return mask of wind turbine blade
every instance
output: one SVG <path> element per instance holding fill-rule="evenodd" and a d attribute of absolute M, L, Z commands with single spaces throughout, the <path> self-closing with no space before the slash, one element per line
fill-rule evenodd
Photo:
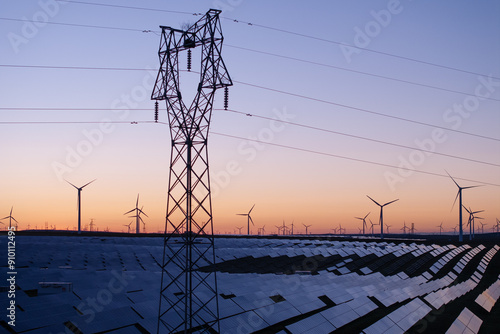
<path fill-rule="evenodd" d="M 396 199 L 396 200 L 391 201 L 384 204 L 383 206 L 385 206 L 395 202 L 399 200 L 400 199 Z"/>
<path fill-rule="evenodd" d="M 75 185 L 66 180 L 65 180 L 68 184 L 72 185 L 74 188 L 79 189 L 79 188 L 75 186 Z"/>
<path fill-rule="evenodd" d="M 86 184 L 79 189 L 82 189 L 91 183 L 97 180 L 95 179 L 91 181 Z"/>
<path fill-rule="evenodd" d="M 370 212 L 362 219 L 366 219 L 371 212 Z"/>
<path fill-rule="evenodd" d="M 139 197 L 139 192 L 137 197 L 136 204 L 136 209 L 138 207 Z"/>
<path fill-rule="evenodd" d="M 254 224 L 254 223 L 250 215 L 248 215 L 248 217 L 249 219 L 252 224 L 253 226 Z"/>
<path fill-rule="evenodd" d="M 360 220 L 363 220 L 363 218 L 357 217 L 353 217 Z"/>
<path fill-rule="evenodd" d="M 125 215 L 130 213 L 136 210 L 137 209 L 133 209 L 129 211 L 128 211 L 125 213 L 123 214 Z"/>
<path fill-rule="evenodd" d="M 10 218 L 15 221 L 16 223 L 20 223 L 13 217 Z M 478 218 L 480 217 L 475 217 Z M 482 218 L 481 217 L 481 219 L 482 219 Z"/>
<path fill-rule="evenodd" d="M 373 201 L 373 202 L 379 206 L 381 206 L 381 205 L 369 196 L 367 194 L 367 197 Z"/>
<path fill-rule="evenodd" d="M 235 214 L 238 215 L 243 216 L 247 216 L 249 214 Z"/>
<path fill-rule="evenodd" d="M 12 205 L 10 212 L 10 216 L 12 216 L 13 208 L 13 207 Z"/>
<path fill-rule="evenodd" d="M 458 198 L 460 194 L 460 189 L 457 193 L 457 194 L 453 203 L 452 207 L 450 211 L 453 210 L 454 206 L 455 205 Z"/>
<path fill-rule="evenodd" d="M 461 189 L 467 189 L 479 187 L 482 185 L 475 185 L 477 186 L 472 186 L 464 187 Z"/>
<path fill-rule="evenodd" d="M 255 204 L 254 204 L 248 213 L 249 215 L 255 206 Z"/>
<path fill-rule="evenodd" d="M 10 217 L 11 216 L 7 216 L 3 218 L 0 219 L 2 220 Z"/>
<path fill-rule="evenodd" d="M 472 212 L 472 214 L 481 213 L 479 212 L 483 212 L 486 210 L 482 210 L 478 211 Z"/>
<path fill-rule="evenodd" d="M 471 210 L 470 212 L 469 209 L 467 209 L 464 205 L 461 206 L 470 214 L 472 214 Z"/>
<path fill-rule="evenodd" d="M 445 170 L 445 171 L 452 180 L 456 185 L 458 188 L 461 188 L 451 175 Z"/>

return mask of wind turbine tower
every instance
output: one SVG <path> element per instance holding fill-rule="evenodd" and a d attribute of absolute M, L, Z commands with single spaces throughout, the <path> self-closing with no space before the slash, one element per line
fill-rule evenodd
<path fill-rule="evenodd" d="M 198 332 L 207 333 L 220 332 L 218 304 L 217 283 L 215 270 L 206 272 L 198 271 L 201 267 L 211 267 L 215 262 L 215 254 L 208 152 L 208 136 L 215 94 L 218 89 L 224 88 L 225 94 L 224 108 L 227 108 L 227 87 L 233 85 L 221 55 L 223 39 L 219 15 L 221 10 L 211 9 L 185 31 L 162 25 L 159 53 L 160 67 L 151 100 L 166 100 L 167 113 L 171 137 L 170 171 L 167 200 L 166 227 L 171 226 L 176 232 L 185 222 L 185 232 L 181 235 L 175 233 L 165 234 L 158 314 L 157 332 L 182 332 L 187 333 Z M 188 60 L 187 69 L 191 69 L 191 51 L 201 47 L 201 64 L 198 72 L 200 78 L 194 98 L 190 105 L 185 103 L 180 87 L 179 53 L 187 50 Z"/>
<path fill-rule="evenodd" d="M 367 226 L 366 219 L 370 213 L 370 212 L 363 217 L 364 218 L 358 217 L 354 217 L 357 219 L 362 220 L 363 224 L 363 229 L 362 227 L 363 236 L 365 233 L 365 229 Z"/>
<path fill-rule="evenodd" d="M 379 223 L 381 227 L 381 239 L 383 239 L 383 232 L 384 234 L 383 227 L 383 207 L 388 205 L 399 200 L 399 199 L 394 200 L 386 203 L 382 205 L 377 202 L 369 196 L 367 194 L 367 197 L 380 207 L 380 214 Z"/>
<path fill-rule="evenodd" d="M 458 187 L 458 191 L 454 201 L 453 206 L 454 206 L 458 197 L 459 201 L 459 242 L 463 242 L 463 232 L 462 213 L 463 209 L 461 208 L 463 207 L 462 200 L 462 190 L 478 187 L 478 186 L 461 187 L 447 171 L 446 172 L 448 175 L 456 185 Z"/>
<path fill-rule="evenodd" d="M 136 218 L 136 234 L 140 234 L 140 225 L 141 221 L 145 226 L 145 224 L 141 216 L 139 215 L 144 214 L 147 218 L 148 216 L 147 215 L 143 210 L 138 208 L 139 194 L 138 194 L 136 202 L 136 206 L 135 208 L 130 210 L 123 214 L 125 215 L 130 213 L 135 212 L 135 215 L 128 217 L 131 218 Z"/>
<path fill-rule="evenodd" d="M 247 234 L 250 235 L 250 221 L 254 226 L 254 223 L 252 219 L 250 214 L 253 209 L 255 205 L 256 204 L 254 204 L 247 214 L 236 214 L 242 216 L 247 216 Z"/>
<path fill-rule="evenodd" d="M 443 222 L 441 222 L 441 224 L 436 227 L 439 227 L 440 235 L 442 234 L 443 227 L 442 226 Z"/>
<path fill-rule="evenodd" d="M 16 229 L 17 231 L 17 226 L 18 222 L 12 215 L 13 208 L 12 206 L 10 212 L 9 216 L 7 216 L 1 219 L 0 220 L 3 220 L 8 218 L 9 220 L 9 231 L 11 230 L 12 226 L 12 221 L 13 219 L 16 223 Z"/>
<path fill-rule="evenodd" d="M 312 226 L 313 225 L 307 225 L 303 224 L 306 229 L 306 230 L 305 234 L 308 235 L 308 228 Z"/>
<path fill-rule="evenodd" d="M 95 179 L 80 187 L 78 187 L 66 180 L 67 184 L 68 183 L 76 189 L 77 189 L 78 195 L 78 200 L 77 198 L 78 204 L 78 234 L 82 233 L 81 232 L 81 195 L 82 189 L 96 180 L 97 179 Z"/>

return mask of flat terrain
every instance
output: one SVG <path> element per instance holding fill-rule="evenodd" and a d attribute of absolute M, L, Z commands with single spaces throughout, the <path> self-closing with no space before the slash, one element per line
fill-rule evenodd
<path fill-rule="evenodd" d="M 474 243 L 458 244 L 453 236 L 413 236 L 413 240 L 404 239 L 409 236 L 393 236 L 384 240 L 346 236 L 258 237 L 216 237 L 216 264 L 203 266 L 202 271 L 217 270 L 221 333 L 426 333 L 465 332 L 494 333 L 500 326 L 500 305 L 496 301 L 500 292 L 500 249 L 495 240 L 498 235 L 477 236 Z M 156 333 L 163 239 L 156 235 L 133 236 L 125 234 L 87 233 L 78 237 L 72 233 L 45 233 L 20 231 L 16 237 L 16 326 L 9 326 L 4 314 L 0 315 L 0 333 Z M 7 237 L 4 233 L 0 238 L 2 253 L 7 254 Z M 0 284 L 3 294 L 7 295 L 9 287 L 3 277 Z M 9 271 L 5 260 L 0 266 L 4 278 Z M 0 308 L 6 310 L 8 299 L 2 297 Z"/>

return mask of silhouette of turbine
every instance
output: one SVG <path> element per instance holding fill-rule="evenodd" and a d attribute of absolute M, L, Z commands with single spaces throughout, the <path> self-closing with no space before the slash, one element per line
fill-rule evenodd
<path fill-rule="evenodd" d="M 131 216 L 128 217 L 131 218 L 136 218 L 136 234 L 139 234 L 140 232 L 140 223 L 141 221 L 144 225 L 144 222 L 141 216 L 139 215 L 143 214 L 147 217 L 148 217 L 146 213 L 141 209 L 143 208 L 142 206 L 140 210 L 138 207 L 139 195 L 140 194 L 138 194 L 136 202 L 136 206 L 134 209 L 130 210 L 123 214 L 125 215 L 135 211 L 135 215 Z"/>
<path fill-rule="evenodd" d="M 254 204 L 247 214 L 236 214 L 242 216 L 246 216 L 248 217 L 247 222 L 247 234 L 250 235 L 250 223 L 251 221 L 253 226 L 254 224 L 254 223 L 250 215 L 251 212 L 255 206 L 255 204 Z"/>
<path fill-rule="evenodd" d="M 448 175 L 456 185 L 459 189 L 455 198 L 452 208 L 452 210 L 457 200 L 458 197 L 459 199 L 459 242 L 463 242 L 463 232 L 462 213 L 463 209 L 461 208 L 463 207 L 462 200 L 462 190 L 467 189 L 478 187 L 478 186 L 461 187 L 447 171 L 445 170 Z"/>
<path fill-rule="evenodd" d="M 383 207 L 388 205 L 399 200 L 399 199 L 394 200 L 386 203 L 382 205 L 377 202 L 369 196 L 367 194 L 367 197 L 380 207 L 380 214 L 379 223 L 381 226 L 381 239 L 383 239 Z"/>
<path fill-rule="evenodd" d="M 71 185 L 76 189 L 77 189 L 78 195 L 78 234 L 82 233 L 81 232 L 81 193 L 82 189 L 88 185 L 96 180 L 97 179 L 95 179 L 80 187 L 78 187 L 66 180 L 65 181 Z"/>
<path fill-rule="evenodd" d="M 363 229 L 362 227 L 363 235 L 365 234 L 365 229 L 367 226 L 366 219 L 370 213 L 370 212 L 363 217 L 363 218 L 358 217 L 354 217 L 357 219 L 362 220 L 363 224 Z"/>
<path fill-rule="evenodd" d="M 13 219 L 16 223 L 16 230 L 17 228 L 18 221 L 12 216 L 13 207 L 12 206 L 10 212 L 9 216 L 7 216 L 1 219 L 0 220 L 3 220 L 9 218 L 9 230 L 11 230 L 12 225 L 11 223 Z"/>
<path fill-rule="evenodd" d="M 303 224 L 306 229 L 305 235 L 306 234 L 307 236 L 308 232 L 308 228 L 312 226 L 313 225 L 307 225 Z"/>

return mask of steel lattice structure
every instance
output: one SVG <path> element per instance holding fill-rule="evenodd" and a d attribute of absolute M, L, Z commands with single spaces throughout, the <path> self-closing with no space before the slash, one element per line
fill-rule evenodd
<path fill-rule="evenodd" d="M 159 52 L 160 68 L 152 95 L 152 100 L 166 100 L 169 125 L 172 140 L 162 272 L 158 322 L 158 332 L 210 333 L 219 332 L 219 322 L 216 272 L 199 272 L 201 267 L 214 265 L 215 257 L 207 143 L 209 129 L 214 98 L 217 89 L 231 86 L 232 82 L 221 56 L 223 37 L 219 18 L 220 10 L 210 9 L 203 17 L 186 30 L 181 30 L 160 25 L 162 31 Z M 196 94 L 189 108 L 183 102 L 179 81 L 179 52 L 201 46 L 201 60 L 200 79 Z M 183 227 L 186 232 L 180 233 Z"/>

